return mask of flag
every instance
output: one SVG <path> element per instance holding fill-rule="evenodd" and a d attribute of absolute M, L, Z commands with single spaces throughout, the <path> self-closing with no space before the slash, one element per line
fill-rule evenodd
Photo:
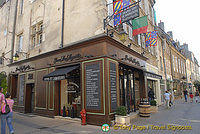
<path fill-rule="evenodd" d="M 124 9 L 130 5 L 130 0 L 122 0 L 123 4 L 123 9 Z"/>
<path fill-rule="evenodd" d="M 132 20 L 133 30 L 133 36 L 135 36 L 139 34 L 146 33 L 147 31 L 148 25 L 147 16 L 142 16 L 144 17 L 141 17 L 137 19 Z"/>
<path fill-rule="evenodd" d="M 158 31 L 154 31 L 146 33 L 146 37 L 145 41 L 146 47 L 150 47 L 148 46 L 152 47 L 150 46 L 156 46 L 157 44 L 158 34 L 157 36 Z"/>
<path fill-rule="evenodd" d="M 122 8 L 122 0 L 117 0 L 119 1 L 115 1 L 113 4 L 113 8 L 114 14 L 115 14 L 119 13 Z"/>
<path fill-rule="evenodd" d="M 120 24 L 121 24 L 121 13 L 117 13 L 119 14 L 115 14 L 114 17 L 114 26 L 116 26 Z"/>
<path fill-rule="evenodd" d="M 113 4 L 114 18 L 114 26 L 116 26 L 120 24 L 121 24 L 121 14 L 122 4 L 122 0 L 116 0 L 116 2 L 115 0 Z"/>
<path fill-rule="evenodd" d="M 114 1 L 113 5 L 114 19 L 114 26 L 118 26 L 117 25 L 121 24 L 121 14 L 122 10 L 130 5 L 130 0 L 118 0 Z"/>

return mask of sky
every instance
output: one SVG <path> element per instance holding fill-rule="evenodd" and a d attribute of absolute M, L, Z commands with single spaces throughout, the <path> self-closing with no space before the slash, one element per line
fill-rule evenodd
<path fill-rule="evenodd" d="M 157 23 L 161 21 L 165 23 L 165 32 L 170 31 L 172 31 L 174 40 L 176 40 L 180 41 L 181 45 L 186 42 L 189 46 L 189 50 L 193 52 L 195 56 L 199 63 L 200 65 L 200 0 L 156 0 L 156 3 L 154 7 L 156 11 L 157 21 Z"/>

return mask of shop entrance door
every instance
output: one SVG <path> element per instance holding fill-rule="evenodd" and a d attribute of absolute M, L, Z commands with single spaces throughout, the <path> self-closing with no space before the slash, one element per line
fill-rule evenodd
<path fill-rule="evenodd" d="M 68 76 L 66 80 L 61 80 L 60 85 L 60 115 L 63 115 L 63 110 L 65 105 L 65 108 L 66 116 L 73 118 L 80 118 L 81 104 L 81 95 L 80 78 L 80 72 L 79 68 L 67 74 Z"/>
<path fill-rule="evenodd" d="M 143 88 L 144 82 L 142 80 L 144 76 L 141 70 L 138 70 L 132 67 L 122 64 L 121 63 L 119 73 L 120 71 L 119 78 L 120 96 L 120 105 L 122 106 L 126 106 L 127 108 L 127 112 L 129 113 L 134 111 L 135 113 L 138 108 L 138 104 L 139 106 L 140 99 L 144 93 L 144 91 L 140 90 Z"/>
<path fill-rule="evenodd" d="M 32 83 L 30 84 L 26 84 L 26 93 L 25 108 L 25 113 L 32 113 L 34 108 L 34 84 Z"/>
<path fill-rule="evenodd" d="M 11 78 L 11 94 L 12 100 L 13 98 L 16 102 L 17 98 L 17 94 L 18 80 L 18 75 L 12 75 Z"/>

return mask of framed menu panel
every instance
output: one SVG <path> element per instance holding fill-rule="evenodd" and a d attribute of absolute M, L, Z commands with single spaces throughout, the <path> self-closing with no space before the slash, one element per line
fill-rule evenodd
<path fill-rule="evenodd" d="M 19 76 L 19 105 L 25 105 L 23 104 L 24 100 L 24 96 L 25 82 L 25 74 L 23 74 Z"/>
<path fill-rule="evenodd" d="M 88 61 L 84 63 L 83 63 L 84 87 L 84 106 L 86 110 L 92 113 L 102 113 L 103 111 L 104 102 L 103 97 L 105 95 L 103 92 L 103 59 L 101 60 L 96 60 Z"/>

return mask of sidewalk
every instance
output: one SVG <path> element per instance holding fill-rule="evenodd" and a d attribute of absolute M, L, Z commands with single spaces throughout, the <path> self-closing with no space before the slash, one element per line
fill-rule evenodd
<path fill-rule="evenodd" d="M 34 115 L 28 114 L 24 114 L 16 112 L 14 112 L 13 123 L 14 128 L 15 130 L 15 134 L 89 134 L 100 133 L 101 131 L 100 127 L 91 125 L 82 126 L 80 121 L 66 120 L 55 118 L 51 118 Z"/>
<path fill-rule="evenodd" d="M 170 130 L 151 130 L 153 129 L 145 130 L 137 130 L 135 129 L 130 131 L 126 130 L 114 130 L 113 126 L 109 132 L 107 132 L 107 133 L 111 134 L 115 133 L 120 134 L 124 133 L 145 134 L 169 134 L 174 133 L 179 134 L 198 134 L 199 132 L 200 120 L 199 110 L 200 112 L 200 103 L 196 103 L 184 102 L 184 100 L 176 100 L 175 105 L 170 108 L 171 109 L 167 109 L 163 106 L 160 106 L 157 113 L 151 114 L 151 117 L 147 118 L 138 117 L 131 120 L 131 125 L 142 126 L 154 125 L 155 126 L 173 125 L 192 126 L 192 130 L 174 130 L 176 131 Z M 24 114 L 16 112 L 14 112 L 14 119 L 13 123 L 15 131 L 15 134 L 96 134 L 103 133 L 105 134 L 106 132 L 102 132 L 101 127 L 99 126 L 88 125 L 84 126 L 81 125 L 80 121 L 69 120 L 56 118 L 51 118 L 34 115 L 28 114 Z"/>
<path fill-rule="evenodd" d="M 200 110 L 200 104 L 198 103 L 183 102 L 185 101 L 180 99 L 175 101 L 175 105 L 173 105 L 170 109 L 166 109 L 166 108 L 164 105 L 160 106 L 157 113 L 153 113 L 150 117 L 146 118 L 139 117 L 132 120 L 131 121 L 131 125 L 136 125 L 138 128 L 138 130 L 134 129 L 135 130 L 131 129 L 131 131 L 125 130 L 119 130 L 121 129 L 115 130 L 112 128 L 113 129 L 109 132 L 111 133 L 115 133 L 119 134 L 123 133 L 146 134 L 199 134 L 200 118 L 199 112 Z M 192 128 L 192 130 L 168 130 L 167 125 L 178 126 L 191 126 Z M 160 130 L 152 129 L 150 125 L 153 125 L 157 127 L 158 128 L 159 127 L 166 126 L 166 129 L 164 130 Z M 145 125 L 145 127 L 149 126 L 149 129 L 141 130 Z M 140 126 L 140 130 L 139 128 Z"/>

